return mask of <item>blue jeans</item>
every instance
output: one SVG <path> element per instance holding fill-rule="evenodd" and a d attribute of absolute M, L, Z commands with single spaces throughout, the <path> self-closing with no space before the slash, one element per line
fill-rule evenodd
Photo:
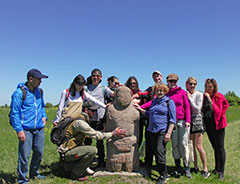
<path fill-rule="evenodd" d="M 39 175 L 39 174 L 38 170 L 43 156 L 44 146 L 44 128 L 36 130 L 24 130 L 24 131 L 26 138 L 25 142 L 23 142 L 19 141 L 18 154 L 18 165 L 17 169 L 18 173 L 18 182 L 20 183 L 24 183 L 29 181 L 26 177 L 28 172 L 28 163 L 31 152 L 32 149 L 33 151 L 30 167 L 30 172 L 29 174 L 30 178 Z"/>

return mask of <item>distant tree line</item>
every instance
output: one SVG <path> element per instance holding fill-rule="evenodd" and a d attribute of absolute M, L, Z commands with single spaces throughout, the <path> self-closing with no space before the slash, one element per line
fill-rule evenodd
<path fill-rule="evenodd" d="M 57 108 L 59 104 L 55 105 L 54 105 L 50 103 L 46 103 L 45 106 L 45 108 L 49 108 L 56 107 Z"/>
<path fill-rule="evenodd" d="M 240 98 L 234 93 L 236 92 L 230 91 L 229 91 L 224 95 L 231 107 L 232 106 L 240 106 Z M 48 102 L 48 103 L 45 104 L 45 107 L 48 108 L 53 108 L 53 107 L 57 108 L 59 104 L 54 105 Z M 6 104 L 4 105 L 0 106 L 6 108 L 10 107 Z"/>

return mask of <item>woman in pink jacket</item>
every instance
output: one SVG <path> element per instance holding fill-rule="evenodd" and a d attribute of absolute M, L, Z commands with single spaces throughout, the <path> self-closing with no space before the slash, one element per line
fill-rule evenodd
<path fill-rule="evenodd" d="M 224 145 L 225 131 L 225 127 L 227 127 L 227 122 L 226 115 L 225 113 L 229 106 L 228 102 L 222 94 L 218 92 L 218 88 L 217 83 L 215 79 L 207 79 L 205 83 L 205 90 L 204 97 L 203 106 L 202 110 L 204 118 L 204 122 L 206 127 L 206 131 L 211 144 L 214 150 L 215 162 L 215 168 L 214 173 L 219 175 L 218 176 L 220 180 L 224 180 L 224 170 L 225 166 L 226 156 Z"/>
<path fill-rule="evenodd" d="M 177 120 L 176 125 L 171 137 L 172 141 L 172 151 L 173 157 L 175 161 L 175 170 L 174 175 L 178 175 L 181 171 L 181 163 L 180 159 L 182 158 L 184 162 L 185 171 L 185 175 L 189 178 L 192 178 L 189 165 L 190 164 L 189 157 L 188 142 L 190 139 L 190 129 L 191 115 L 190 106 L 186 91 L 182 89 L 183 88 L 177 86 L 178 77 L 176 74 L 172 73 L 167 76 L 167 83 L 169 88 L 169 92 L 166 95 L 170 97 L 175 103 L 176 107 L 176 114 Z"/>

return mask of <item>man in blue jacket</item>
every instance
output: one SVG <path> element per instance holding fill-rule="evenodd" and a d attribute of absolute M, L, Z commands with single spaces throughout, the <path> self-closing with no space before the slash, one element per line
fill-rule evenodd
<path fill-rule="evenodd" d="M 25 83 L 22 82 L 18 84 L 17 88 L 12 95 L 11 100 L 11 105 L 10 120 L 11 124 L 16 132 L 19 140 L 18 153 L 18 164 L 17 168 L 18 174 L 18 182 L 24 184 L 28 183 L 28 179 L 26 178 L 28 171 L 28 163 L 31 152 L 32 149 L 33 151 L 30 167 L 29 178 L 45 179 L 45 176 L 40 175 L 38 170 L 43 156 L 44 146 L 44 127 L 46 123 L 47 118 L 43 98 L 43 92 L 39 87 L 42 78 L 48 78 L 48 76 L 42 74 L 39 70 L 35 69 L 31 69 L 27 74 L 27 82 Z"/>

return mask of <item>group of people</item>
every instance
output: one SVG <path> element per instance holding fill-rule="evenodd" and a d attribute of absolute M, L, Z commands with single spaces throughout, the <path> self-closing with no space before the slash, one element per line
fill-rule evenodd
<path fill-rule="evenodd" d="M 175 73 L 169 74 L 166 78 L 167 84 L 162 83 L 163 75 L 158 71 L 154 71 L 152 75 L 155 84 L 141 93 L 137 78 L 133 76 L 129 77 L 125 84 L 131 91 L 132 99 L 132 103 L 141 114 L 139 123 L 140 135 L 137 143 L 139 147 L 142 143 L 143 135 L 145 138 L 145 151 L 144 166 L 150 175 L 153 161 L 153 156 L 155 156 L 157 168 L 160 175 L 157 183 L 165 183 L 168 178 L 168 173 L 166 165 L 166 145 L 171 139 L 172 143 L 172 153 L 175 163 L 175 170 L 171 175 L 176 176 L 183 172 L 188 178 L 192 178 L 190 170 L 190 162 L 194 160 L 194 172 L 198 172 L 197 151 L 198 151 L 203 165 L 202 176 L 207 179 L 210 174 L 207 165 L 207 157 L 202 145 L 204 132 L 206 131 L 211 144 L 214 150 L 215 166 L 213 173 L 217 174 L 220 180 L 224 180 L 224 172 L 226 157 L 224 145 L 225 129 L 227 125 L 227 121 L 225 113 L 229 105 L 227 101 L 222 94 L 218 92 L 218 87 L 215 79 L 206 79 L 204 93 L 196 90 L 197 79 L 193 77 L 189 77 L 186 81 L 186 91 L 177 85 L 179 78 Z M 105 114 L 105 110 L 109 104 L 114 100 L 115 89 L 122 85 L 116 76 L 112 76 L 107 79 L 108 86 L 101 85 L 102 71 L 99 69 L 93 69 L 87 80 L 81 75 L 77 75 L 69 87 L 62 92 L 56 117 L 53 121 L 53 125 L 55 126 L 67 117 L 71 117 L 73 121 L 66 130 L 66 136 L 69 140 L 58 147 L 65 174 L 71 178 L 83 181 L 88 179 L 85 175 L 90 175 L 94 173 L 93 167 L 97 165 L 100 167 L 105 167 L 105 155 L 103 139 L 108 139 L 113 136 L 124 136 L 126 131 L 117 127 L 113 132 L 104 132 L 104 128 L 106 119 Z M 19 140 L 18 153 L 18 165 L 17 167 L 19 183 L 28 183 L 28 164 L 31 151 L 33 151 L 30 167 L 29 176 L 31 178 L 43 179 L 46 177 L 39 174 L 39 167 L 43 156 L 44 146 L 44 128 L 47 118 L 44 106 L 43 95 L 43 91 L 39 87 L 42 78 L 49 78 L 36 69 L 31 69 L 27 74 L 27 82 L 23 82 L 19 83 L 17 88 L 12 95 L 11 102 L 10 121 L 17 134 Z M 96 149 L 92 144 L 92 139 L 97 139 Z M 181 158 L 183 162 L 183 170 L 181 166 Z M 142 133 L 145 126 L 145 134 Z M 95 163 L 96 154 L 97 158 Z"/>

